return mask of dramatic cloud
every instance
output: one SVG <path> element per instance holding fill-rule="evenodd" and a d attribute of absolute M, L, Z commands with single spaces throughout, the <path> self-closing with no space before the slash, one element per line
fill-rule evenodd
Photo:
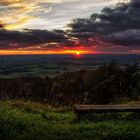
<path fill-rule="evenodd" d="M 35 46 L 42 50 L 43 46 L 47 48 L 47 47 L 52 46 L 59 46 L 60 43 L 61 47 L 67 45 L 72 44 L 72 43 L 66 35 L 64 31 L 58 30 L 51 31 L 43 30 L 33 30 L 15 31 L 8 31 L 3 29 L 1 30 L 0 31 L 0 49 L 12 49 L 19 48 L 17 49 L 24 48 L 31 48 L 32 45 L 34 47 L 31 49 L 36 49 Z"/>
<path fill-rule="evenodd" d="M 45 8 L 44 9 L 41 5 L 44 1 L 44 5 L 46 2 L 46 4 L 53 3 L 58 3 L 62 1 L 60 0 L 40 0 L 42 1 L 36 0 L 1 0 L 0 3 L 0 22 L 3 22 L 6 26 L 5 28 L 9 30 L 10 29 L 21 29 L 29 24 L 30 24 L 35 21 L 35 19 L 40 17 L 39 14 L 44 14 L 50 11 L 51 10 L 49 6 Z"/>
<path fill-rule="evenodd" d="M 93 41 L 93 43 L 103 46 L 111 46 L 115 45 L 118 49 L 120 52 L 122 48 L 122 50 L 127 51 L 136 50 L 140 50 L 140 1 L 138 0 L 133 0 L 129 3 L 125 4 L 119 4 L 114 8 L 104 8 L 100 14 L 95 14 L 95 13 L 89 18 L 81 19 L 77 19 L 69 26 L 72 28 L 72 32 L 73 36 L 78 37 L 83 43 L 83 39 Z M 120 51 L 119 49 L 120 46 Z"/>
<path fill-rule="evenodd" d="M 85 17 L 89 16 L 93 11 L 98 12 L 104 7 L 108 5 L 113 5 L 119 1 L 120 0 L 0 0 L 0 24 L 1 22 L 6 25 L 5 29 L 12 30 L 20 30 L 25 28 L 36 29 L 48 29 L 46 30 L 54 29 L 63 29 L 66 24 L 70 23 L 72 19 L 80 17 Z"/>

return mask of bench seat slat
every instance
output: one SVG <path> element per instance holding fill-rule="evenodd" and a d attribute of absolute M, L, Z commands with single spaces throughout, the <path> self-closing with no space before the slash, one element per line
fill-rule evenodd
<path fill-rule="evenodd" d="M 101 112 L 140 112 L 140 105 L 76 105 L 75 108 L 75 113 L 79 114 L 89 112 L 93 111 L 91 112 L 98 112 L 96 113 Z"/>

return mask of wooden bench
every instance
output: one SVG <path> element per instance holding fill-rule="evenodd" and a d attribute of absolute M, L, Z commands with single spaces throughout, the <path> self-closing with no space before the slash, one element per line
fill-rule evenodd
<path fill-rule="evenodd" d="M 106 113 L 121 112 L 133 112 L 140 113 L 140 105 L 75 105 L 74 110 L 75 114 L 77 114 L 79 120 L 80 118 L 80 116 L 86 114 L 91 113 L 89 112 L 98 113 Z"/>

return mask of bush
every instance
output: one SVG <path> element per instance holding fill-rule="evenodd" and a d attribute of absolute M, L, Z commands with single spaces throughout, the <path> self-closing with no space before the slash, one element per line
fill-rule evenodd
<path fill-rule="evenodd" d="M 76 72 L 66 73 L 51 79 L 49 77 L 43 78 L 34 78 L 28 77 L 18 78 L 0 79 L 0 99 L 21 99 L 48 104 L 56 106 L 71 106 L 75 104 L 103 104 L 118 103 L 121 101 L 126 99 L 131 100 L 138 100 L 140 93 L 140 73 L 139 69 L 137 65 L 129 65 L 122 68 L 114 61 L 109 64 L 105 64 L 99 67 L 95 70 L 89 71 L 84 71 L 84 70 Z"/>

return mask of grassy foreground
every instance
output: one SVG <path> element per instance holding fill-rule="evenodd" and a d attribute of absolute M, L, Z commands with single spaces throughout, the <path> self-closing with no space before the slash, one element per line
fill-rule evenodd
<path fill-rule="evenodd" d="M 140 140 L 140 120 L 138 114 L 127 113 L 107 114 L 106 116 L 100 115 L 94 115 L 92 114 L 85 117 L 82 121 L 78 122 L 75 115 L 71 110 L 65 109 L 53 109 L 44 105 L 26 102 L 20 101 L 0 101 L 0 140 L 132 140 L 130 139 Z"/>

